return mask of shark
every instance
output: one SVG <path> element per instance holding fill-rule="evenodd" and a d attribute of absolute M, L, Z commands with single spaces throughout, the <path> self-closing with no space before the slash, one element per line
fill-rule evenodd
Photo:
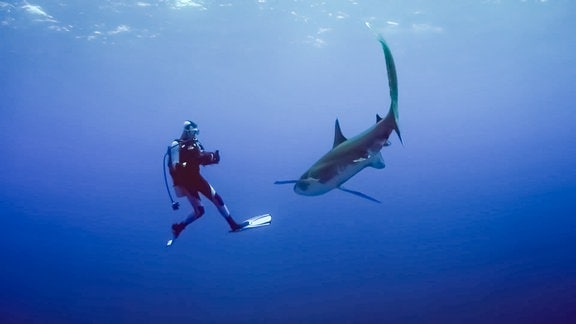
<path fill-rule="evenodd" d="M 290 180 L 276 181 L 275 184 L 294 184 L 293 189 L 295 193 L 306 196 L 316 196 L 324 194 L 334 189 L 338 189 L 378 203 L 380 201 L 363 193 L 342 187 L 343 184 L 366 167 L 372 167 L 378 169 L 383 169 L 385 165 L 381 152 L 382 148 L 392 145 L 389 139 L 392 132 L 396 133 L 401 143 L 403 142 L 398 125 L 398 89 L 396 68 L 391 51 L 382 35 L 378 34 L 377 37 L 384 52 L 390 96 L 390 107 L 384 119 L 378 113 L 376 117 L 376 123 L 356 136 L 347 139 L 343 134 L 338 119 L 336 119 L 333 145 L 331 149 L 302 174 L 298 180 Z"/>

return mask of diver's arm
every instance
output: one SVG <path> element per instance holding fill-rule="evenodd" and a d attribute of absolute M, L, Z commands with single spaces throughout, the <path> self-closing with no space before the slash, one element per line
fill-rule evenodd
<path fill-rule="evenodd" d="M 216 152 L 201 152 L 198 161 L 199 159 L 200 164 L 203 165 L 218 164 L 220 160 L 220 157 L 219 150 L 214 151 Z"/>
<path fill-rule="evenodd" d="M 195 144 L 196 148 L 195 153 L 195 157 L 200 165 L 208 165 L 215 164 L 219 163 L 220 159 L 219 151 L 217 150 L 214 152 L 209 152 L 205 151 L 203 145 L 199 142 L 201 141 L 196 140 Z"/>

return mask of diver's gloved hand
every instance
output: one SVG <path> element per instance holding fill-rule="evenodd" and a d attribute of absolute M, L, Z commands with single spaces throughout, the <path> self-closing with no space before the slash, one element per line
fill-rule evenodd
<path fill-rule="evenodd" d="M 220 159 L 219 151 L 218 150 L 214 152 L 201 152 L 200 156 L 198 158 L 198 163 L 202 165 L 208 165 L 215 164 L 219 163 Z"/>

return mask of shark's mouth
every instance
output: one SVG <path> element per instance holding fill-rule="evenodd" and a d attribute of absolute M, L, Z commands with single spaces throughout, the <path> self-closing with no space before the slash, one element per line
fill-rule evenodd
<path fill-rule="evenodd" d="M 308 196 L 312 196 L 319 195 L 327 191 L 324 184 L 319 181 L 319 179 L 309 177 L 307 178 L 298 180 L 294 186 L 294 191 L 299 194 Z"/>
<path fill-rule="evenodd" d="M 298 193 L 305 192 L 308 190 L 310 186 L 310 182 L 309 181 L 301 180 L 302 181 L 298 181 L 295 185 L 294 190 L 298 192 Z"/>

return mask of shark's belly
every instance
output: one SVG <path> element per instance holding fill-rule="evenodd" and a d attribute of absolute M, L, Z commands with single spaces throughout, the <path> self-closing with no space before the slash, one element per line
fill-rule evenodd
<path fill-rule="evenodd" d="M 367 160 L 362 161 L 351 164 L 339 169 L 338 175 L 326 183 L 327 187 L 329 187 L 328 191 L 329 190 L 335 189 L 343 184 L 351 178 L 370 164 L 371 163 Z"/>
<path fill-rule="evenodd" d="M 301 179 L 294 187 L 294 191 L 299 194 L 309 196 L 315 196 L 324 194 L 340 186 L 363 169 L 371 164 L 369 160 L 363 160 L 337 167 L 331 174 L 331 176 L 323 181 L 318 178 L 310 177 L 305 179 Z"/>

